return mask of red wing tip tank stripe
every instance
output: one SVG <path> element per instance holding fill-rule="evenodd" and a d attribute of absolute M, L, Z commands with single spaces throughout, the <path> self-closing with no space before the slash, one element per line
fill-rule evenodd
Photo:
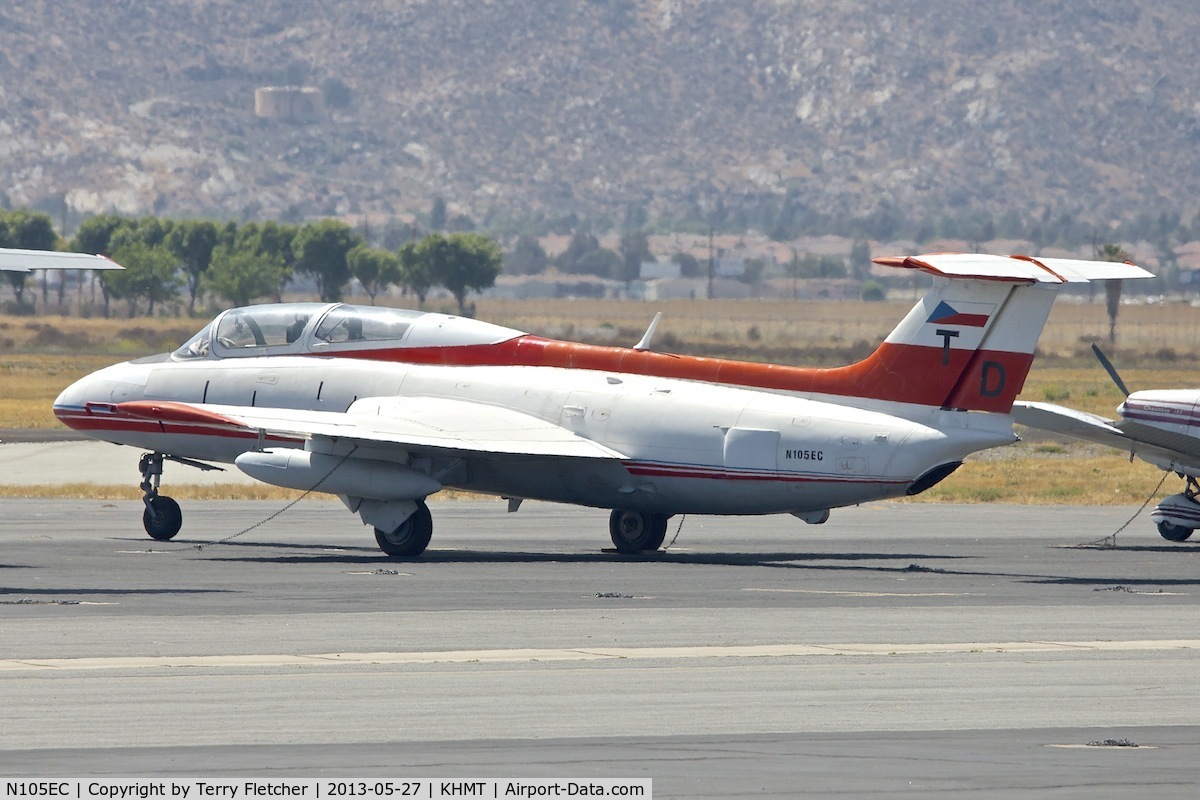
<path fill-rule="evenodd" d="M 245 428 L 245 426 L 228 417 L 185 404 L 168 401 L 128 401 L 117 404 L 116 410 L 134 417 L 140 417 L 159 421 L 179 423 L 197 423 L 222 425 Z"/>

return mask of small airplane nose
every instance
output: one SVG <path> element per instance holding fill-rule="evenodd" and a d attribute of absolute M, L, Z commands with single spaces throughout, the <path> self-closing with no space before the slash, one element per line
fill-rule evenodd
<path fill-rule="evenodd" d="M 115 403 L 130 400 L 142 399 L 146 381 L 146 374 L 144 369 L 132 369 L 130 364 L 124 363 L 111 366 L 85 376 L 66 387 L 54 401 L 53 410 L 56 417 L 65 425 L 81 431 L 93 427 L 88 422 L 95 414 L 113 410 Z"/>
<path fill-rule="evenodd" d="M 87 376 L 69 385 L 58 395 L 53 404 L 53 411 L 57 419 L 66 426 L 77 429 L 79 416 L 86 413 L 86 406 L 89 401 L 89 388 L 93 387 L 94 392 L 92 376 Z"/>

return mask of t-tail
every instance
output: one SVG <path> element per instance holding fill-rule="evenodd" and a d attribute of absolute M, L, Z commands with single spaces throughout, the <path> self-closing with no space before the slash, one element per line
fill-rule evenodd
<path fill-rule="evenodd" d="M 833 373 L 845 371 L 843 392 L 858 397 L 955 409 L 1007 413 L 1022 389 L 1033 360 L 1035 349 L 1060 285 L 1100 280 L 1153 277 L 1149 272 L 1132 264 L 1068 259 L 951 253 L 875 259 L 879 264 L 923 271 L 935 276 L 934 285 L 869 358 Z"/>

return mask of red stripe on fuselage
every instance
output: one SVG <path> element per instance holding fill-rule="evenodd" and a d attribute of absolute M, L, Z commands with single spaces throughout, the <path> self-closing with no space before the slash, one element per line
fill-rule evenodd
<path fill-rule="evenodd" d="M 632 475 L 640 477 L 658 477 L 737 481 L 807 483 L 859 483 L 904 484 L 910 481 L 902 479 L 886 478 L 876 476 L 854 476 L 823 474 L 808 474 L 779 471 L 755 471 L 733 470 L 725 468 L 679 464 L 625 462 L 626 469 Z"/>
<path fill-rule="evenodd" d="M 366 349 L 321 354 L 325 356 L 447 366 L 529 366 L 602 371 L 687 380 L 771 390 L 867 398 L 925 405 L 1007 412 L 1020 391 L 1033 358 L 1032 354 L 991 351 L 973 351 L 884 342 L 869 358 L 852 365 L 834 368 L 809 368 L 671 354 L 560 341 L 525 334 L 493 345 Z"/>

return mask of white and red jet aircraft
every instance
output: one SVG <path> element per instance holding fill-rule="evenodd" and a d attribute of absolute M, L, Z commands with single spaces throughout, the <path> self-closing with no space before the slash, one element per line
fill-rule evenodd
<path fill-rule="evenodd" d="M 621 553 L 659 548 L 672 514 L 740 515 L 790 513 L 809 523 L 824 523 L 832 508 L 923 492 L 954 471 L 968 453 L 1016 441 L 1008 411 L 1022 386 L 1058 287 L 1068 282 L 1150 276 L 1135 265 L 1059 259 L 963 254 L 878 259 L 884 265 L 932 273 L 933 287 L 870 357 L 849 366 L 824 370 L 653 353 L 645 340 L 633 349 L 556 341 L 475 320 L 399 309 L 299 303 L 236 308 L 222 313 L 177 351 L 104 368 L 65 389 L 53 410 L 64 424 L 103 440 L 148 449 L 141 463 L 145 530 L 156 539 L 170 539 L 182 526 L 179 505 L 158 491 L 163 461 L 228 462 L 269 485 L 334 493 L 374 531 L 380 548 L 392 556 L 418 556 L 429 543 L 433 524 L 424 499 L 444 486 L 505 496 L 512 511 L 528 498 L 611 509 L 610 536 Z"/>

